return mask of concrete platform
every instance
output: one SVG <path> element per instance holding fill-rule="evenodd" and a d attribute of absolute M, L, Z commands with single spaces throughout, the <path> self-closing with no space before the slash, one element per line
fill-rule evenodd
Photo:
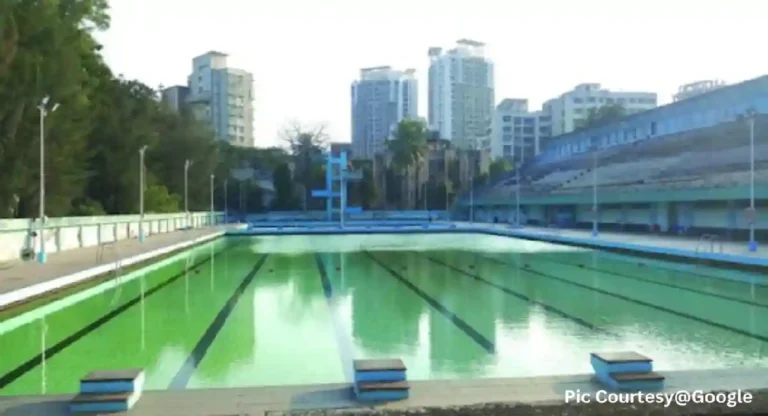
<path fill-rule="evenodd" d="M 136 406 L 128 413 L 132 416 L 228 416 L 241 415 L 256 416 L 276 414 L 297 410 L 371 408 L 353 401 L 349 384 L 327 384 L 325 385 L 187 390 L 181 391 L 146 391 Z M 491 403 L 520 403 L 540 406 L 564 404 L 566 391 L 579 390 L 583 393 L 596 393 L 602 388 L 594 382 L 591 375 L 574 375 L 570 376 L 523 378 L 437 381 L 411 381 L 411 397 L 402 401 L 374 406 L 380 409 L 411 409 L 429 407 L 468 406 Z M 671 393 L 683 390 L 692 392 L 696 390 L 710 391 L 761 390 L 768 387 L 768 373 L 763 369 L 728 369 L 724 370 L 710 370 L 666 372 L 667 382 L 664 392 Z M 74 395 L 58 396 L 35 396 L 0 398 L 0 414 L 7 416 L 68 416 L 67 403 Z"/>
<path fill-rule="evenodd" d="M 44 265 L 34 261 L 26 262 L 16 261 L 0 271 L 0 310 L 49 292 L 80 283 L 113 270 L 118 266 L 118 259 L 120 267 L 126 267 L 203 242 L 208 241 L 223 235 L 225 230 L 224 227 L 202 228 L 151 235 L 142 244 L 136 239 L 120 240 L 105 247 L 95 246 L 65 251 L 51 254 Z"/>

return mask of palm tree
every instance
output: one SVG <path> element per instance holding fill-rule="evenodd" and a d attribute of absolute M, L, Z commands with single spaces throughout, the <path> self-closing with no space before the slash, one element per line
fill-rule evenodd
<path fill-rule="evenodd" d="M 414 180 L 414 188 L 418 193 L 418 176 L 420 165 L 426 151 L 427 145 L 426 141 L 427 129 L 423 121 L 407 119 L 399 122 L 394 139 L 388 142 L 388 147 L 392 154 L 392 162 L 395 170 L 404 174 L 404 181 L 406 181 L 409 175 L 410 167 L 415 164 L 416 170 Z"/>

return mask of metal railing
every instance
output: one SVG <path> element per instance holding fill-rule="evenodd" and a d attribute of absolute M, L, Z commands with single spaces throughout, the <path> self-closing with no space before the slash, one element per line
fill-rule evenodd
<path fill-rule="evenodd" d="M 721 255 L 723 252 L 723 242 L 719 235 L 715 234 L 702 234 L 699 238 L 696 247 L 695 251 L 697 255 L 702 252 L 708 247 L 710 253 L 716 253 L 716 248 Z"/>
<path fill-rule="evenodd" d="M 110 249 L 114 256 L 115 267 L 112 271 L 114 274 L 113 279 L 115 279 L 115 292 L 110 302 L 110 306 L 114 306 L 120 298 L 122 291 L 122 273 L 121 275 L 122 267 L 122 258 L 119 249 L 118 241 L 107 242 L 100 244 L 97 253 L 97 258 L 96 260 L 97 264 L 103 262 L 105 258 L 105 253 Z"/>

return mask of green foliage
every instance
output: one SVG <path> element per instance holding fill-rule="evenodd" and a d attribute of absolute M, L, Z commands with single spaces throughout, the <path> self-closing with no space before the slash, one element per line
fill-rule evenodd
<path fill-rule="evenodd" d="M 513 166 L 511 162 L 507 159 L 499 158 L 491 163 L 489 169 L 489 174 L 492 181 L 497 179 L 501 177 L 504 173 L 512 170 Z"/>
<path fill-rule="evenodd" d="M 282 211 L 291 210 L 298 208 L 296 202 L 294 185 L 289 166 L 287 164 L 283 163 L 276 168 L 273 174 L 273 181 L 275 192 L 275 197 L 272 203 L 272 210 Z"/>
<path fill-rule="evenodd" d="M 0 216 L 37 217 L 39 204 L 41 119 L 38 105 L 44 96 L 50 96 L 50 104 L 61 104 L 55 112 L 49 112 L 44 119 L 46 210 L 47 216 L 138 213 L 139 207 L 139 148 L 147 146 L 144 164 L 146 176 L 145 203 L 146 212 L 169 212 L 184 209 L 184 165 L 186 160 L 193 161 L 188 180 L 190 210 L 209 210 L 209 177 L 214 172 L 219 187 L 233 168 L 248 165 L 269 173 L 279 164 L 287 161 L 288 154 L 281 149 L 239 149 L 216 142 L 213 133 L 189 114 L 172 112 L 158 100 L 158 92 L 139 82 L 114 76 L 104 62 L 92 33 L 109 27 L 107 0 L 59 0 L 55 1 L 0 1 L 0 178 Z M 261 191 L 253 182 L 241 187 L 236 184 L 229 201 L 243 196 L 239 189 L 248 189 L 249 193 L 242 198 L 248 208 L 261 206 Z M 223 195 L 216 203 L 219 210 L 223 204 Z"/>
<path fill-rule="evenodd" d="M 586 128 L 597 127 L 614 122 L 619 120 L 627 115 L 625 107 L 620 104 L 615 103 L 613 104 L 609 104 L 596 108 L 591 108 L 588 113 L 587 117 L 582 125 L 577 127 L 581 129 Z"/>
<path fill-rule="evenodd" d="M 413 185 L 416 190 L 416 202 L 420 199 L 418 196 L 418 186 L 419 168 L 426 152 L 427 148 L 427 136 L 428 130 L 423 121 L 419 120 L 405 119 L 398 124 L 394 139 L 387 142 L 389 149 L 392 153 L 392 163 L 396 172 L 403 174 L 402 178 L 403 182 L 409 175 L 409 170 L 412 166 L 416 168 Z M 401 202 L 400 207 L 404 209 L 405 198 L 400 197 Z M 404 184 L 402 189 L 408 189 Z"/>

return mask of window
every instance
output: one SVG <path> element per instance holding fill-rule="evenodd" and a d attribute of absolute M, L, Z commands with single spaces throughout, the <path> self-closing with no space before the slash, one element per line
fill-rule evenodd
<path fill-rule="evenodd" d="M 512 146 L 510 145 L 504 145 L 503 148 L 503 156 L 512 156 Z"/>
<path fill-rule="evenodd" d="M 573 99 L 573 103 L 583 103 L 583 99 L 578 97 L 574 97 Z"/>
<path fill-rule="evenodd" d="M 512 128 L 509 126 L 505 126 L 502 128 L 503 132 L 508 133 L 512 131 Z"/>
<path fill-rule="evenodd" d="M 503 137 L 502 138 L 503 142 L 512 142 L 514 137 L 512 134 L 505 134 L 501 136 Z"/>
<path fill-rule="evenodd" d="M 511 120 L 511 116 L 503 116 L 502 119 L 505 122 L 510 122 Z"/>

